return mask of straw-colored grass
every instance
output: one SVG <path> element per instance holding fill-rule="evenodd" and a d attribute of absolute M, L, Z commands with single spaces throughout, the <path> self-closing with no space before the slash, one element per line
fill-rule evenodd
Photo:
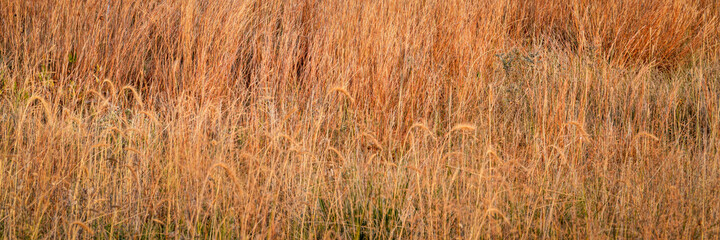
<path fill-rule="evenodd" d="M 173 238 L 429 239 L 578 238 L 716 239 L 720 237 L 720 43 L 720 6 L 716 0 L 580 0 L 396 1 L 300 0 L 296 1 L 208 0 L 156 1 L 55 0 L 39 1 L 1 0 L 0 9 L 0 239 Z"/>

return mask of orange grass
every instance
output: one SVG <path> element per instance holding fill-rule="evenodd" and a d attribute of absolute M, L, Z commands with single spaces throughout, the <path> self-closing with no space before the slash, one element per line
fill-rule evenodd
<path fill-rule="evenodd" d="M 274 1 L 226 0 L 141 1 L 65 0 L 30 1 L 0 0 L 0 239 L 166 238 L 441 239 L 532 238 L 719 238 L 720 234 L 720 10 L 717 0 L 630 0 L 346 1 Z"/>

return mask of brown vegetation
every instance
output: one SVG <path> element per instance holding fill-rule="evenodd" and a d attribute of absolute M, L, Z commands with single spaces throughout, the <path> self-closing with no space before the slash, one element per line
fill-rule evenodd
<path fill-rule="evenodd" d="M 716 0 L 618 0 L 358 1 L 336 0 L 261 1 L 245 0 L 207 1 L 0 0 L 0 238 L 250 238 L 445 238 L 720 238 L 720 6 Z"/>

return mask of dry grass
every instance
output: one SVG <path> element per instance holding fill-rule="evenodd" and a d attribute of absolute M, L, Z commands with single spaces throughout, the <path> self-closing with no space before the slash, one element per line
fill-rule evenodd
<path fill-rule="evenodd" d="M 344 1 L 270 1 L 230 0 L 138 1 L 0 0 L 0 238 L 268 238 L 423 238 L 720 238 L 720 230 L 720 8 L 715 0 L 634 0 Z"/>

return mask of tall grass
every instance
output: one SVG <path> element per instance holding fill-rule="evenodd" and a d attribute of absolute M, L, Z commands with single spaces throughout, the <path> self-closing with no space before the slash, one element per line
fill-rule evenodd
<path fill-rule="evenodd" d="M 0 231 L 2 238 L 342 238 L 362 239 L 379 238 L 720 238 L 720 17 L 718 1 L 690 0 L 637 1 L 633 0 L 589 1 L 529 0 L 451 1 L 265 1 L 235 0 L 137 1 L 1 0 L 0 11 Z"/>

